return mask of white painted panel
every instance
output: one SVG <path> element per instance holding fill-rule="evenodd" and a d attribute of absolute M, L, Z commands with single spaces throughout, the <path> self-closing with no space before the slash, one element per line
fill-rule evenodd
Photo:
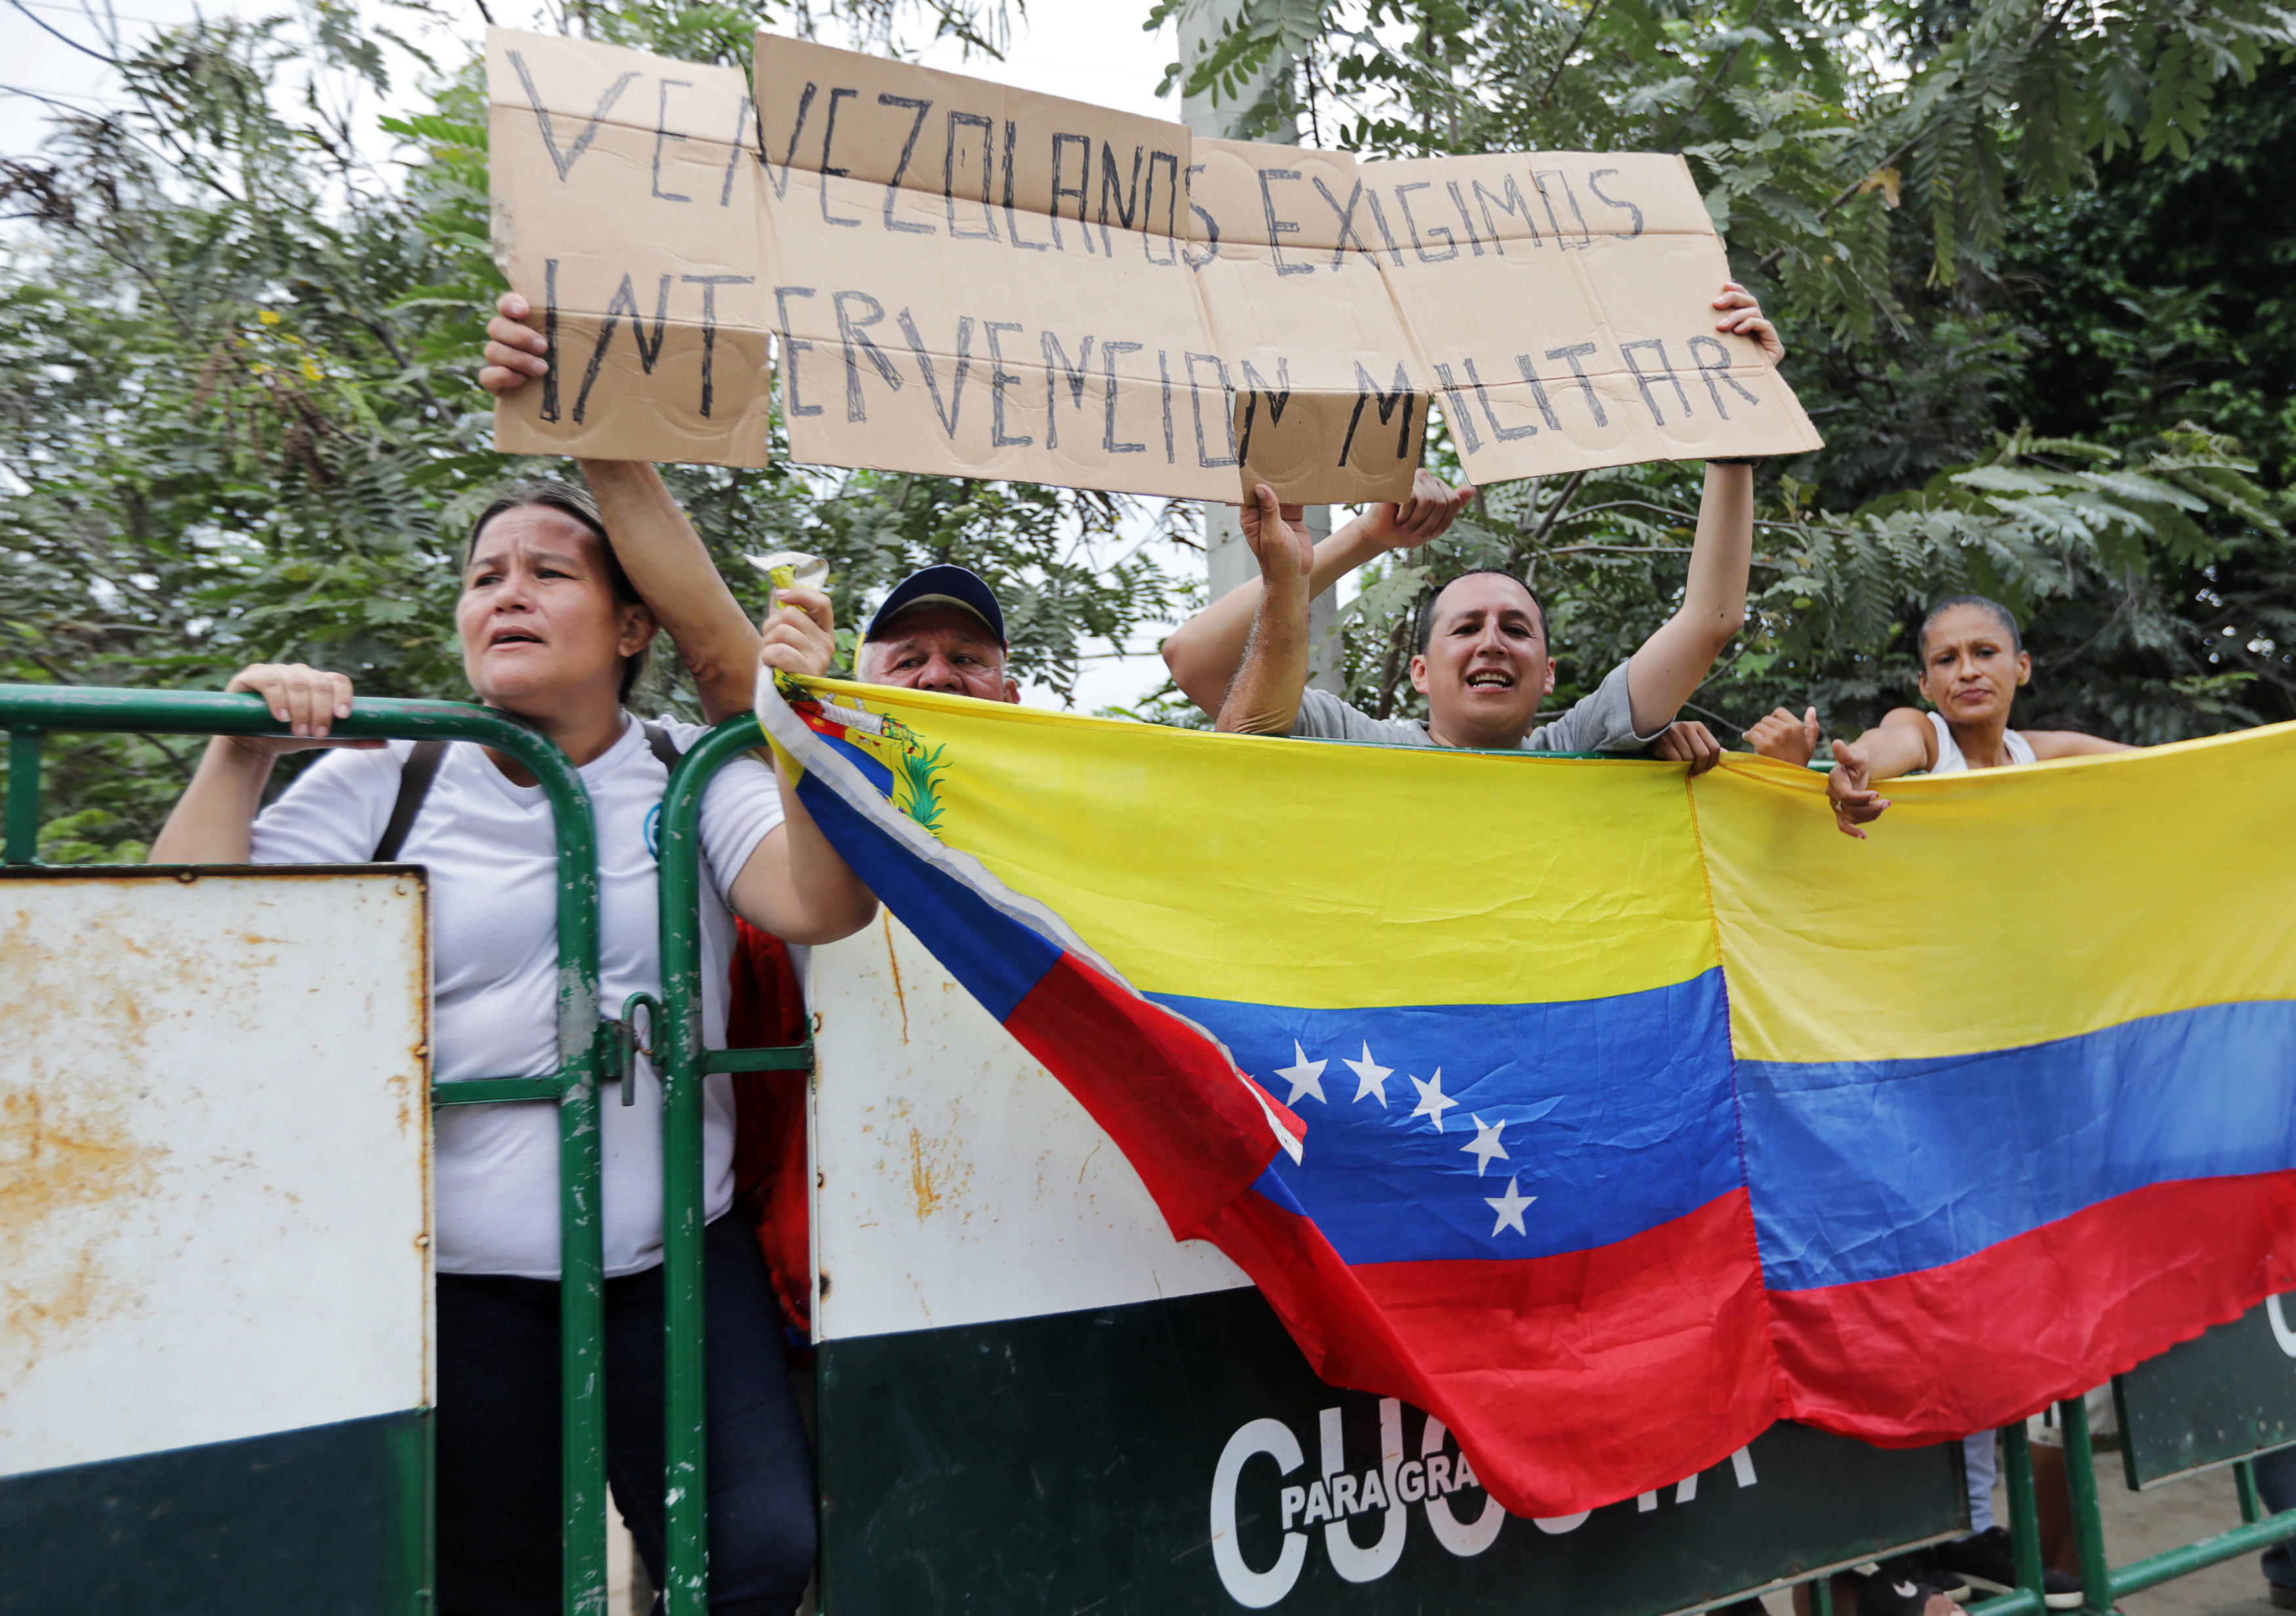
<path fill-rule="evenodd" d="M 809 999 L 816 1016 L 817 1076 L 813 1102 L 815 1267 L 828 1282 L 816 1302 L 816 1334 L 829 1339 L 1022 1318 L 1237 1287 L 1250 1282 L 1208 1243 L 1175 1241 L 1136 1172 L 1084 1108 L 888 913 L 877 924 L 843 943 L 812 951 Z"/>
<path fill-rule="evenodd" d="M 428 959 L 424 889 L 407 874 L 206 873 L 194 881 L 130 872 L 0 879 L 0 1475 L 406 1410 L 430 1402 Z"/>

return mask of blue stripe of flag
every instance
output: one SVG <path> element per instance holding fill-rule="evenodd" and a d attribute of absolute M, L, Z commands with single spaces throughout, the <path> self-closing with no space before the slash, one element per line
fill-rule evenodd
<path fill-rule="evenodd" d="M 1712 969 L 1684 983 L 1593 1000 L 1509 1006 L 1430 1006 L 1306 1010 L 1166 995 L 1150 997 L 1206 1027 L 1228 1048 L 1239 1065 L 1307 1122 L 1303 1162 L 1279 1155 L 1270 1170 L 1289 1196 L 1349 1263 L 1545 1256 L 1607 1245 L 1685 1215 L 1744 1183 L 1733 1107 L 1726 1002 L 1721 972 Z M 1504 1197 L 1510 1181 L 1536 1203 L 1522 1213 L 1524 1229 L 1500 1228 L 1490 1199 Z M 1295 1044 L 1309 1064 L 1321 1060 L 1321 1098 L 1282 1073 L 1297 1065 Z M 1466 1147 L 1486 1137 L 1506 1152 L 1482 1157 Z M 1390 1074 L 1369 1085 L 1349 1060 Z M 1440 1074 L 1441 1107 L 1419 1087 Z"/>
<path fill-rule="evenodd" d="M 2056 1041 L 1949 1058 L 1862 1063 L 1742 1063 L 1739 1074 L 1754 1211 L 1770 1289 L 1799 1290 L 1883 1278 L 1939 1267 L 2150 1184 L 2296 1168 L 2296 1002 L 2264 1000 L 2166 1013 Z"/>
<path fill-rule="evenodd" d="M 964 883 L 912 855 L 857 812 L 824 781 L 809 771 L 800 783 L 798 794 L 817 825 L 863 882 L 887 902 L 901 920 L 996 1020 L 1004 1021 L 1053 967 L 1062 951 L 1044 937 L 986 902 Z"/>

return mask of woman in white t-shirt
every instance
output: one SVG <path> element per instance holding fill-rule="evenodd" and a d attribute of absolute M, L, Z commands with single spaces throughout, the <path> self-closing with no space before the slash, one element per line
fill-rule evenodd
<path fill-rule="evenodd" d="M 438 1566 L 441 1616 L 548 1616 L 560 1609 L 557 1107 L 545 1101 L 441 1108 L 436 1114 Z M 655 631 L 586 494 L 555 484 L 532 484 L 496 501 L 473 526 L 455 618 L 466 673 L 480 700 L 526 721 L 576 764 L 594 806 L 599 851 L 602 1003 L 659 991 L 655 828 L 671 749 L 682 753 L 703 731 L 672 720 L 644 726 L 622 707 Z M 557 1068 L 556 845 L 550 807 L 538 784 L 512 760 L 473 744 L 447 747 L 398 856 L 430 868 L 436 1080 L 547 1074 Z M 704 1089 L 711 1610 L 740 1616 L 783 1616 L 800 1601 L 815 1549 L 810 1460 L 787 1376 L 781 1331 L 756 1243 L 726 1213 L 732 1202 L 730 1080 L 713 1075 Z M 216 738 L 152 852 L 160 862 L 358 862 L 373 858 L 392 814 L 411 743 L 328 741 L 330 724 L 352 710 L 348 680 L 305 666 L 244 668 L 226 688 L 260 693 L 295 739 Z M 616 1501 L 660 1587 L 662 1506 L 660 1110 L 659 1081 L 641 1065 L 634 1105 L 603 1106 L 609 1471 Z M 795 945 L 832 942 L 868 923 L 875 902 L 827 843 L 776 771 L 744 757 L 718 773 L 701 806 L 704 1041 L 722 1047 L 733 912 Z M 834 650 L 827 597 L 792 588 L 763 627 L 762 665 L 804 675 L 826 671 Z M 335 747 L 258 816 L 258 804 L 277 755 L 313 747 Z"/>
<path fill-rule="evenodd" d="M 1919 633 L 1918 690 L 1935 709 L 1895 708 L 1854 742 L 1834 742 L 1835 768 L 1828 778 L 1828 796 L 1841 831 L 1864 840 L 1864 828 L 1890 805 L 1874 788 L 1882 781 L 1918 771 L 1938 773 L 1999 767 L 2133 749 L 2119 743 L 2072 730 L 2012 730 L 2008 726 L 2016 690 L 2029 681 L 2032 667 L 2013 615 L 2000 603 L 1980 596 L 1960 596 L 1941 603 L 1925 618 Z"/>

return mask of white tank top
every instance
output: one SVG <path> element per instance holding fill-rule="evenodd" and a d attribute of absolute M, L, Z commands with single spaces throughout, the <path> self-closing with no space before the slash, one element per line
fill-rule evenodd
<path fill-rule="evenodd" d="M 1968 771 L 1970 766 L 1954 739 L 1949 726 L 1939 713 L 1932 711 L 1926 714 L 1937 739 L 1937 760 L 1929 771 L 1933 774 Z M 2005 730 L 2005 745 L 2011 765 L 2033 763 L 2038 760 L 2030 745 L 2019 731 Z"/>

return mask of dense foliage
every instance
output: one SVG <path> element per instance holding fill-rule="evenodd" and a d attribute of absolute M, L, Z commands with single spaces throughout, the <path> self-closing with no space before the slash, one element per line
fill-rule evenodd
<path fill-rule="evenodd" d="M 1787 328 L 1790 374 L 1830 445 L 1763 472 L 1754 623 L 1695 704 L 1734 726 L 1778 704 L 1816 703 L 1839 731 L 1907 697 L 1909 624 L 1943 592 L 1996 592 L 2025 615 L 2039 668 L 2030 709 L 2142 742 L 2296 715 L 2296 557 L 2284 525 L 2296 458 L 2296 187 L 2295 15 L 2261 0 L 1897 0 L 1868 10 L 1793 0 L 1201 0 L 1232 20 L 1217 52 L 1183 74 L 1200 86 L 1245 84 L 1279 50 L 1295 62 L 1243 118 L 1374 154 L 1582 147 L 1685 150 L 1743 276 Z M 448 627 L 454 538 L 504 473 L 472 375 L 482 312 L 500 286 L 488 247 L 484 104 L 465 49 L 430 64 L 421 111 L 386 127 L 399 159 L 378 170 L 343 110 L 342 85 L 383 86 L 386 54 L 340 0 L 286 20 L 206 23 L 117 46 L 127 102 L 103 116 L 60 111 L 47 146 L 0 167 L 0 680 L 212 687 L 243 661 L 292 657 L 341 667 L 373 693 L 462 695 Z M 1062 490 L 781 465 L 767 472 L 684 469 L 676 483 L 740 593 L 761 605 L 744 552 L 802 547 L 831 557 L 843 619 L 890 578 L 930 559 L 959 559 L 989 575 L 1010 606 L 1020 672 L 1066 692 L 1087 639 L 1135 640 L 1184 598 L 1136 542 L 1176 513 Z M 1440 551 L 1375 568 L 1348 615 L 1347 680 L 1366 706 L 1406 711 L 1408 614 L 1428 575 L 1465 561 L 1505 561 L 1535 577 L 1572 681 L 1583 686 L 1641 639 L 1679 591 L 1697 469 L 1660 465 L 1491 488 Z M 570 27 L 695 60 L 741 61 L 754 27 L 953 30 L 992 48 L 1001 8 L 843 0 L 824 12 L 631 0 L 572 6 Z M 58 744 L 47 857 L 132 856 L 171 799 L 193 751 L 183 740 L 120 737 Z"/>
<path fill-rule="evenodd" d="M 319 9 L 304 21 L 219 22 L 163 33 L 119 58 L 129 105 L 110 116 L 62 115 L 39 155 L 0 160 L 0 198 L 14 224 L 0 274 L 0 681 L 215 688 L 247 661 L 292 658 L 340 669 L 374 695 L 467 696 L 450 630 L 455 541 L 502 480 L 531 469 L 491 452 L 489 401 L 472 384 L 484 315 L 502 286 L 487 239 L 486 112 L 476 62 L 440 64 L 422 114 L 385 122 L 404 164 L 379 173 L 364 162 L 331 88 L 350 78 L 383 89 L 385 56 L 342 10 Z M 1017 673 L 1064 693 L 1073 682 L 1081 643 L 1165 617 L 1177 584 L 1136 551 L 1142 528 L 1162 516 L 1103 495 L 965 479 L 808 471 L 782 463 L 765 472 L 683 468 L 671 478 L 746 606 L 764 609 L 763 583 L 743 554 L 800 548 L 829 557 L 841 623 L 890 580 L 933 559 L 960 559 L 988 576 L 1006 605 Z M 197 743 L 165 738 L 59 738 L 53 748 L 44 855 L 61 861 L 136 854 L 180 787 Z M 717 6 L 590 7 L 592 35 L 694 59 L 741 61 L 759 24 L 806 26 L 811 19 Z M 989 44 L 982 13 L 946 7 L 923 20 Z M 832 14 L 864 28 L 889 25 L 890 9 L 858 4 Z M 687 697 L 673 665 L 659 698 L 681 707 Z"/>
<path fill-rule="evenodd" d="M 2291 267 L 2296 257 L 2290 59 L 2296 14 L 2273 4 L 1917 0 L 1848 8 L 1824 0 L 1239 0 L 1214 51 L 1170 70 L 1193 91 L 1234 92 L 1281 52 L 1296 64 L 1237 111 L 1245 128 L 1296 121 L 1316 139 L 1385 156 L 1521 149 L 1638 148 L 1685 151 L 1740 274 L 1781 319 L 1792 350 L 1786 369 L 1829 446 L 1764 471 L 1752 626 L 1698 698 L 1698 711 L 1742 724 L 1777 704 L 1816 704 L 1838 732 L 1912 698 L 1908 630 L 1932 600 L 1967 588 L 1999 595 L 2029 621 L 2038 671 L 2027 711 L 2142 743 L 2296 715 L 2296 624 L 2290 624 Z M 1547 598 L 1567 680 L 1589 682 L 1640 641 L 1677 591 L 1696 494 L 1695 469 L 1644 468 L 1493 490 L 1454 543 L 1376 575 L 1349 618 L 1350 693 L 1375 709 L 1411 707 L 1398 674 L 1408 611 L 1425 577 L 1466 562 L 1526 567 Z"/>

